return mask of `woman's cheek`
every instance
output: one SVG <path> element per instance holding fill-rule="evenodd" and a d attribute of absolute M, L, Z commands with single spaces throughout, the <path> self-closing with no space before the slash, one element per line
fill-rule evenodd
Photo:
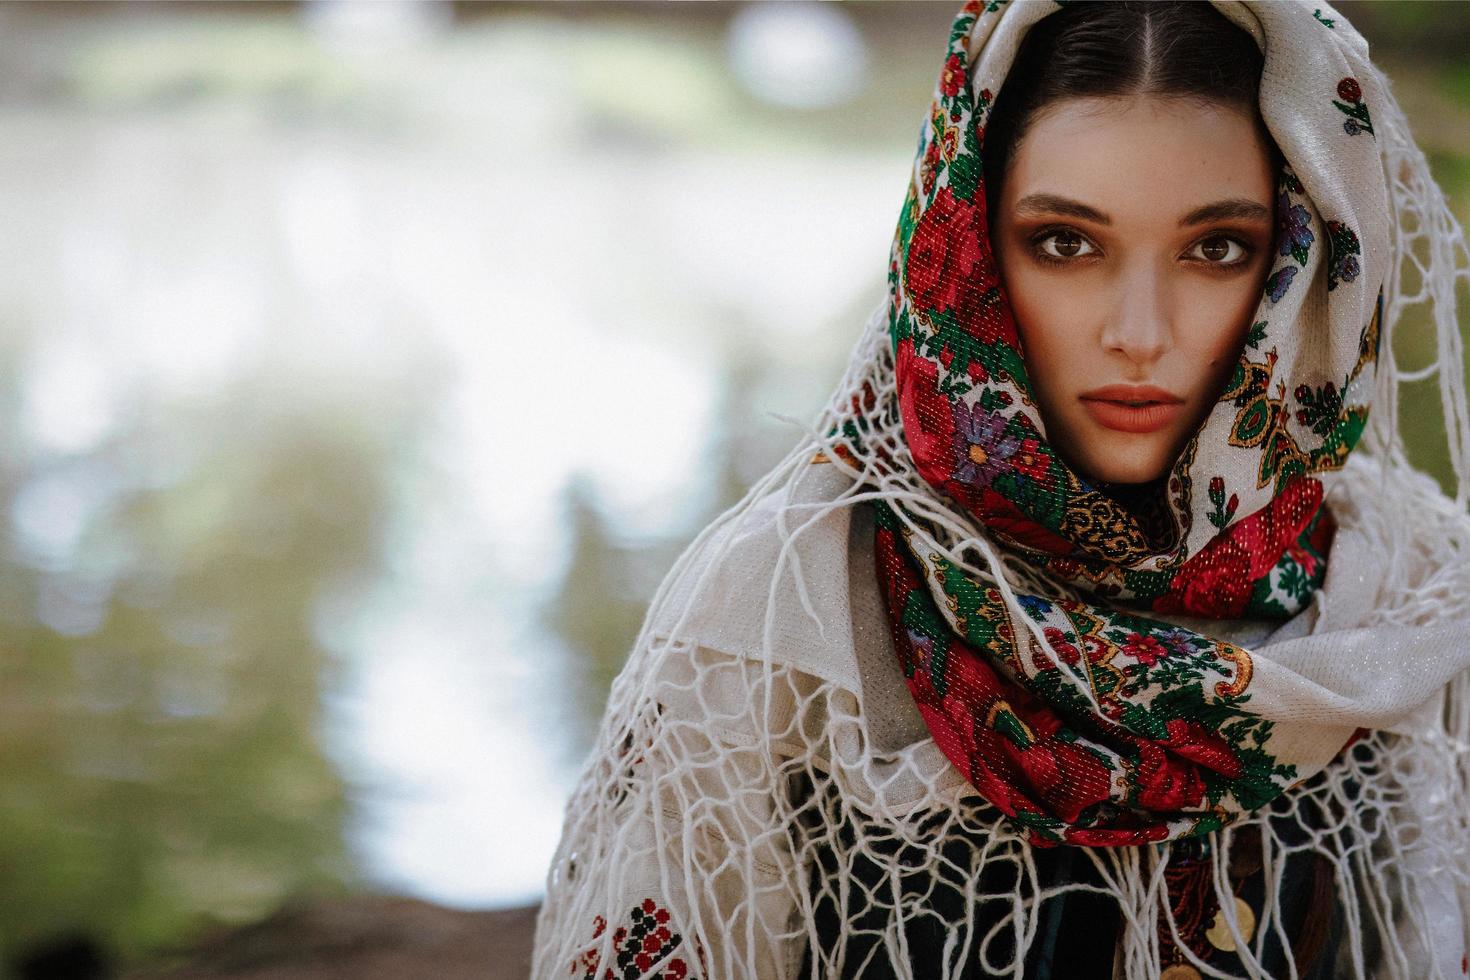
<path fill-rule="evenodd" d="M 1190 359 L 1198 365 L 1201 373 L 1198 381 L 1199 387 L 1217 389 L 1227 382 L 1241 354 L 1254 311 L 1253 301 L 1241 311 L 1241 304 L 1230 305 L 1222 304 L 1215 315 L 1198 323 L 1194 335 L 1194 356 Z"/>
<path fill-rule="evenodd" d="M 1075 386 L 1088 376 L 1082 370 L 1088 360 L 1098 355 L 1096 350 L 1088 350 L 1082 327 L 1086 320 L 1081 311 L 1072 309 L 1072 304 L 1059 300 L 1038 308 L 1018 311 L 1018 327 L 1026 352 L 1026 361 L 1034 383 L 1047 395 L 1060 396 L 1071 386 Z"/>

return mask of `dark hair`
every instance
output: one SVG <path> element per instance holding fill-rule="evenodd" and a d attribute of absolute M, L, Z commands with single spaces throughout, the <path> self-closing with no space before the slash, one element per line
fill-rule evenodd
<path fill-rule="evenodd" d="M 1014 151 L 1041 109 L 1067 98 L 1154 95 L 1245 108 L 1255 120 L 1277 166 L 1283 158 L 1259 116 L 1258 99 L 1263 57 L 1253 38 L 1205 0 L 1075 0 L 1034 24 L 1024 37 L 985 123 L 982 158 L 989 215 L 994 215 L 998 193 Z"/>

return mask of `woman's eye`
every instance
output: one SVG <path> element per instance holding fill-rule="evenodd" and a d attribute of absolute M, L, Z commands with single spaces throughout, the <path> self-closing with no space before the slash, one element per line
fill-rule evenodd
<path fill-rule="evenodd" d="M 1062 230 L 1048 233 L 1036 240 L 1035 244 L 1040 250 L 1039 254 L 1042 258 L 1052 260 L 1066 260 L 1092 254 L 1095 250 L 1081 235 L 1071 231 Z"/>
<path fill-rule="evenodd" d="M 1248 254 L 1244 245 L 1235 239 L 1223 236 L 1218 236 L 1201 241 L 1196 247 L 1199 256 L 1210 264 L 1229 266 L 1244 261 Z"/>
<path fill-rule="evenodd" d="M 1078 232 L 1066 228 L 1045 232 L 1033 240 L 1034 253 L 1037 259 L 1047 264 L 1064 265 L 1071 261 L 1098 254 L 1098 249 Z M 1252 251 L 1250 247 L 1233 237 L 1218 235 L 1200 241 L 1189 254 L 1207 264 L 1222 268 L 1234 267 L 1248 261 Z"/>

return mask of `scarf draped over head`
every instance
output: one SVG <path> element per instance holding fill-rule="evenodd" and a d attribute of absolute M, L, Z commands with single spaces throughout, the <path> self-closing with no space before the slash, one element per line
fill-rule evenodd
<path fill-rule="evenodd" d="M 878 573 L 907 684 L 937 744 L 977 790 L 1036 844 L 1119 845 L 1197 836 L 1218 829 L 1324 768 L 1362 729 L 1262 715 L 1255 706 L 1292 678 L 1243 647 L 1150 616 L 1285 620 L 1305 610 L 1322 585 L 1332 553 L 1333 519 L 1324 499 L 1365 429 L 1373 390 L 1390 245 L 1389 193 L 1373 126 L 1374 87 L 1364 40 L 1308 4 L 1215 2 L 1216 9 L 1252 36 L 1264 53 L 1259 110 L 1285 159 L 1278 172 L 1273 260 L 1233 374 L 1153 497 L 1126 507 L 1068 464 L 1048 440 L 1027 373 L 1015 320 L 988 236 L 982 151 L 988 115 L 1028 27 L 1062 7 L 1052 0 L 968 2 L 955 18 L 892 246 L 888 280 L 888 325 L 905 448 L 922 480 L 980 529 L 1018 581 L 978 578 L 928 545 L 901 501 L 876 500 Z"/>

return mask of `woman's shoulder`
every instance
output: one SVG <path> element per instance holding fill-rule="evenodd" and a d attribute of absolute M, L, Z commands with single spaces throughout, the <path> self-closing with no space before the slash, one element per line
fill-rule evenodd
<path fill-rule="evenodd" d="M 834 464 L 818 463 L 806 469 L 798 480 L 786 482 L 723 514 L 676 562 L 662 600 L 650 612 L 650 635 L 661 640 L 676 639 L 730 655 L 790 666 L 856 690 L 861 683 L 858 647 L 871 647 L 875 639 L 892 643 L 885 630 L 875 638 L 882 614 L 872 562 L 872 515 L 864 501 L 843 498 L 855 481 Z M 802 603 L 803 586 L 810 612 Z"/>
<path fill-rule="evenodd" d="M 686 652 L 663 664 L 682 676 L 711 670 L 713 661 L 747 660 L 797 672 L 801 677 L 781 686 L 781 697 L 817 697 L 823 704 L 846 702 L 857 715 L 865 743 L 876 753 L 896 753 L 926 741 L 932 751 L 915 763 L 924 772 L 943 769 L 943 761 L 908 690 L 878 578 L 875 553 L 875 513 L 865 498 L 848 499 L 855 480 L 834 464 L 816 464 L 797 482 L 784 485 L 717 519 L 709 535 L 695 541 L 676 564 L 664 599 L 650 613 L 653 642 Z M 723 672 L 718 697 L 747 701 L 748 672 Z M 901 784 L 890 789 L 891 801 L 920 799 L 920 788 Z M 797 577 L 804 585 L 811 613 L 803 607 Z M 826 708 L 809 713 L 808 723 L 825 716 Z M 951 786 L 942 778 L 930 788 Z"/>
<path fill-rule="evenodd" d="M 670 572 L 665 594 L 651 614 L 651 636 L 661 640 L 673 639 L 735 656 L 795 665 L 839 683 L 849 678 L 851 612 L 846 591 L 850 568 L 849 543 L 854 505 L 839 505 L 823 511 L 821 505 L 835 502 L 853 480 L 832 464 L 815 464 L 799 480 L 782 483 L 720 516 L 683 554 Z M 816 620 L 802 607 L 798 576 Z M 770 645 L 765 644 L 768 611 L 771 630 Z"/>

